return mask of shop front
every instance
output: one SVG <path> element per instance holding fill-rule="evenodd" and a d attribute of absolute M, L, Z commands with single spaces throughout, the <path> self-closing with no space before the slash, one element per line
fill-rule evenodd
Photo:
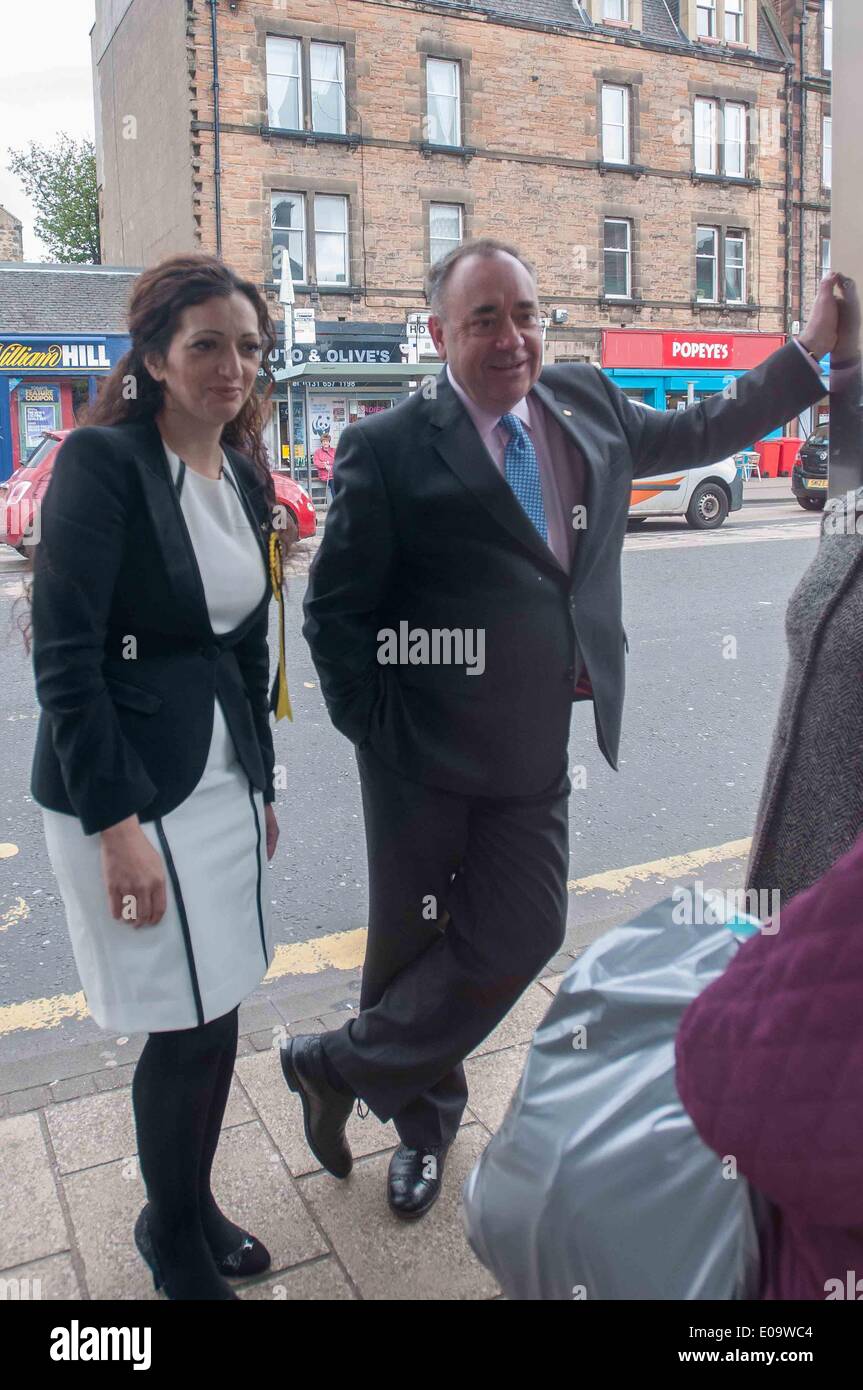
<path fill-rule="evenodd" d="M 426 372 L 435 370 L 435 364 L 411 365 L 403 325 L 372 325 L 360 336 L 357 325 L 319 324 L 314 343 L 295 343 L 286 355 L 283 338 L 270 361 L 278 384 L 273 399 L 277 409 L 271 428 L 270 452 L 288 472 L 321 502 L 326 492 L 314 460 L 325 460 L 328 436 L 331 451 L 336 451 L 342 431 L 349 425 L 394 406 L 414 389 Z"/>
<path fill-rule="evenodd" d="M 129 346 L 128 336 L 118 334 L 95 335 L 90 334 L 0 334 L 0 481 L 5 480 L 32 456 L 47 431 L 73 428 L 83 407 L 95 398 L 100 377 L 105 377 Z"/>
<path fill-rule="evenodd" d="M 660 410 L 681 409 L 726 389 L 739 377 L 759 364 L 786 342 L 784 334 L 726 333 L 679 330 L 626 329 L 607 329 L 602 332 L 601 364 L 604 370 L 628 396 Z M 819 416 L 818 406 L 801 419 L 801 428 L 805 434 Z M 795 433 L 795 422 L 789 422 L 784 434 Z M 784 431 L 778 430 L 765 438 L 778 439 Z"/>

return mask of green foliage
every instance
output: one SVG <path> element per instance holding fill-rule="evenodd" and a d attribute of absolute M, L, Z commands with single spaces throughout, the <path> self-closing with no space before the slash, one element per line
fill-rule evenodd
<path fill-rule="evenodd" d="M 19 152 L 9 147 L 9 168 L 21 181 L 25 191 L 38 210 L 33 229 L 49 250 L 47 260 L 63 263 L 101 264 L 95 154 L 93 142 L 85 138 L 78 141 L 63 133 L 53 146 L 43 146 L 31 141 L 27 149 Z"/>

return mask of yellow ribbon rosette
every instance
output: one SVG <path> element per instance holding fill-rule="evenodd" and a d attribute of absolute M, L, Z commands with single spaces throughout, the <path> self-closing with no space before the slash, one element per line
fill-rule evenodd
<path fill-rule="evenodd" d="M 292 721 L 293 717 L 286 676 L 285 628 L 282 557 L 279 536 L 271 531 L 269 543 L 269 570 L 272 588 L 279 610 L 279 647 L 278 670 L 274 691 L 275 697 L 274 709 L 276 722 L 286 716 Z"/>

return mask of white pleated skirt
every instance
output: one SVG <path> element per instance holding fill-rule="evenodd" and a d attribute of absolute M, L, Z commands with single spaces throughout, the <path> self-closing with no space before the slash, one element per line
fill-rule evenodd
<path fill-rule="evenodd" d="M 89 1011 L 103 1029 L 122 1033 L 179 1030 L 225 1015 L 261 983 L 273 956 L 267 873 L 263 795 L 252 787 L 238 759 L 218 698 L 214 702 L 214 727 L 206 766 L 197 787 L 177 809 L 141 827 L 165 864 L 167 909 L 159 924 L 140 927 L 112 918 L 101 869 L 100 834 L 86 836 L 77 817 L 41 808 L 49 858 L 62 895 L 73 952 Z"/>

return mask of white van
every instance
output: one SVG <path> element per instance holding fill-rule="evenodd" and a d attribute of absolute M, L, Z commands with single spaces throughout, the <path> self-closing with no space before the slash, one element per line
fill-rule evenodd
<path fill-rule="evenodd" d="M 714 464 L 639 478 L 633 481 L 628 525 L 635 527 L 648 518 L 664 516 L 682 516 L 694 529 L 716 529 L 722 526 L 729 512 L 741 509 L 743 502 L 743 483 L 733 457 Z M 642 409 L 651 410 L 655 408 L 639 400 L 632 401 Z"/>
<path fill-rule="evenodd" d="M 697 529 L 715 529 L 721 526 L 730 512 L 740 509 L 743 503 L 743 481 L 732 458 L 719 463 L 635 479 L 632 485 L 628 524 L 635 525 L 651 517 L 670 516 L 684 516 L 689 525 Z"/>

